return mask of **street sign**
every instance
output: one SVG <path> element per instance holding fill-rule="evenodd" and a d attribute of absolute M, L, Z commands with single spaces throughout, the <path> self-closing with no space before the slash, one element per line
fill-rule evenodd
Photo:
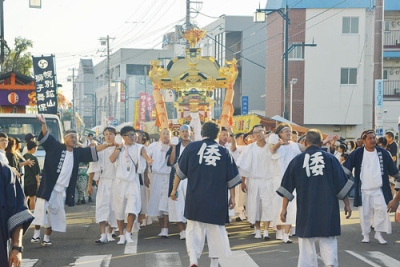
<path fill-rule="evenodd" d="M 247 115 L 248 113 L 248 96 L 242 96 L 242 107 L 241 112 L 242 110 L 241 114 L 243 115 Z"/>
<path fill-rule="evenodd" d="M 116 119 L 115 118 L 112 122 L 112 126 L 114 126 L 114 127 L 118 125 L 118 120 Z"/>

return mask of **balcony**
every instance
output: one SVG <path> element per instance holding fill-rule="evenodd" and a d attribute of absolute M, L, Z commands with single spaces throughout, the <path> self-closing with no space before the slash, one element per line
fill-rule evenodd
<path fill-rule="evenodd" d="M 383 96 L 384 100 L 387 100 L 392 101 L 390 100 L 400 101 L 400 81 L 398 80 L 392 81 L 388 81 L 388 80 L 383 82 L 384 84 L 384 92 Z"/>
<path fill-rule="evenodd" d="M 396 48 L 400 49 L 400 30 L 392 30 L 384 32 L 384 49 Z"/>

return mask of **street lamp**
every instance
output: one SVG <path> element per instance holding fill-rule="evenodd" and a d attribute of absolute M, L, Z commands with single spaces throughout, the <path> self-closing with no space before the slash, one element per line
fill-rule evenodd
<path fill-rule="evenodd" d="M 292 80 L 290 82 L 290 121 L 293 122 L 292 118 L 293 110 L 292 108 L 293 104 L 293 85 L 297 83 L 298 79 L 296 78 L 292 78 Z"/>
<path fill-rule="evenodd" d="M 266 12 L 278 12 L 285 21 L 284 42 L 284 51 L 283 55 L 284 63 L 284 70 L 283 77 L 284 83 L 283 106 L 283 114 L 282 114 L 285 119 L 288 119 L 287 94 L 288 96 L 288 63 L 289 53 L 296 47 L 314 46 L 312 47 L 318 46 L 313 42 L 312 44 L 300 43 L 292 44 L 289 48 L 288 44 L 289 24 L 290 24 L 289 11 L 289 6 L 286 4 L 284 11 L 281 9 L 264 9 L 258 8 L 254 14 L 254 22 L 258 23 L 259 22 L 266 22 Z"/>
<path fill-rule="evenodd" d="M 287 54 L 288 48 L 288 27 L 290 23 L 289 14 L 288 15 L 289 8 L 287 4 L 284 11 L 281 10 L 283 9 L 262 9 L 259 7 L 254 14 L 254 22 L 265 22 L 266 20 L 266 13 L 264 12 L 278 12 L 285 21 L 285 28 L 284 37 L 285 35 L 284 46 L 285 54 Z M 284 104 L 283 114 L 282 114 L 285 119 L 287 119 L 287 104 L 286 97 L 288 89 L 288 57 L 287 55 L 284 59 L 284 94 L 283 98 Z"/>
<path fill-rule="evenodd" d="M 41 0 L 29 0 L 29 7 L 32 8 L 39 8 L 40 10 L 41 6 Z"/>

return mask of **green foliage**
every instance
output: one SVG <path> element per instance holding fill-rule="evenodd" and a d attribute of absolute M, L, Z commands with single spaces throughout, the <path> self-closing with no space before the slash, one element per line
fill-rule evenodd
<path fill-rule="evenodd" d="M 12 72 L 10 71 L 17 72 L 31 77 L 31 70 L 33 65 L 32 60 L 31 53 L 26 51 L 33 46 L 33 41 L 20 37 L 16 37 L 14 44 L 15 48 L 11 49 L 7 47 L 9 49 L 5 49 L 5 59 L 2 65 L 1 72 L 3 73 Z"/>

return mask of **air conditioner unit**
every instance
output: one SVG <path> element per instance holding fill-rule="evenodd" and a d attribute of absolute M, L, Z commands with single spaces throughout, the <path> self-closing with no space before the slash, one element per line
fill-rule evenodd
<path fill-rule="evenodd" d="M 400 89 L 399 88 L 395 88 L 394 90 L 394 94 L 397 95 L 399 95 L 400 93 Z"/>
<path fill-rule="evenodd" d="M 395 74 L 394 73 L 393 69 L 392 71 L 391 69 L 389 73 L 391 74 L 389 75 L 391 75 Z"/>
<path fill-rule="evenodd" d="M 396 73 L 397 75 L 400 74 L 400 70 L 396 70 Z"/>
<path fill-rule="evenodd" d="M 392 27 L 396 27 L 396 22 L 394 21 L 392 21 L 391 25 L 392 23 Z"/>

